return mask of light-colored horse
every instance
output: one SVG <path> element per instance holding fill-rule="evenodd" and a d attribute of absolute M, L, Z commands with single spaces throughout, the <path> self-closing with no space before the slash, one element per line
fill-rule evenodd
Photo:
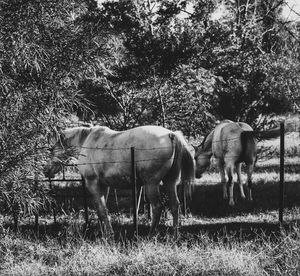
<path fill-rule="evenodd" d="M 93 196 L 97 205 L 99 218 L 104 222 L 104 231 L 106 235 L 111 235 L 113 231 L 111 225 L 105 201 L 105 195 L 108 187 L 122 188 L 131 188 L 130 180 L 131 174 L 131 147 L 135 148 L 136 173 L 139 182 L 145 186 L 146 195 L 149 200 L 152 207 L 153 217 L 150 229 L 151 236 L 159 223 L 162 210 L 159 188 L 161 180 L 168 190 L 171 210 L 173 217 L 173 224 L 176 237 L 178 229 L 179 203 L 176 186 L 182 181 L 188 189 L 194 180 L 195 166 L 193 157 L 181 132 L 173 132 L 160 126 L 143 126 L 124 131 L 115 131 L 103 126 L 90 127 L 92 128 L 82 127 L 71 128 L 64 130 L 53 148 L 52 158 L 45 167 L 44 173 L 48 177 L 53 177 L 61 168 L 61 161 L 66 159 L 70 155 L 75 155 L 78 159 L 77 165 L 80 173 L 85 180 L 87 187 Z"/>
<path fill-rule="evenodd" d="M 243 185 L 241 175 L 241 165 L 242 161 L 246 164 L 248 193 L 248 199 L 252 201 L 252 176 L 254 165 L 256 158 L 256 153 L 257 149 L 256 144 L 256 139 L 252 128 L 248 124 L 240 122 L 235 122 L 228 120 L 224 120 L 217 125 L 214 130 L 209 133 L 198 147 L 196 147 L 195 157 L 196 163 L 196 177 L 200 178 L 203 172 L 207 169 L 210 164 L 212 155 L 216 158 L 217 164 L 219 168 L 221 177 L 221 181 L 223 185 L 223 196 L 226 200 L 228 198 L 227 185 L 229 186 L 229 205 L 234 205 L 233 192 L 234 184 L 233 179 L 234 171 L 236 171 L 240 190 L 241 197 L 245 199 L 245 194 L 243 189 Z M 228 177 L 228 181 L 226 186 L 225 170 Z"/>

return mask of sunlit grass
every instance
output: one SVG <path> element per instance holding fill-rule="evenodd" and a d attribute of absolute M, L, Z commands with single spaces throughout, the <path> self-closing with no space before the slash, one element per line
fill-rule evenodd
<path fill-rule="evenodd" d="M 63 246 L 54 238 L 43 241 L 35 240 L 19 234 L 7 233 L 0 241 L 0 261 L 1 275 L 270 275 L 297 275 L 300 271 L 300 241 L 299 230 L 296 226 L 293 231 L 279 233 L 271 238 L 266 234 L 262 233 L 251 239 L 241 239 L 228 233 L 217 241 L 211 239 L 207 234 L 202 233 L 190 240 L 179 243 L 174 242 L 171 236 L 165 237 L 165 241 L 142 239 L 138 241 L 124 244 L 115 242 L 109 243 L 98 240 L 93 242 L 84 240 L 79 237 L 67 243 Z"/>
<path fill-rule="evenodd" d="M 275 171 L 264 171 L 262 172 L 258 172 L 254 173 L 252 179 L 254 184 L 257 183 L 264 184 L 262 183 L 273 182 L 279 182 L 280 177 L 279 172 Z M 221 183 L 221 179 L 219 173 L 215 172 L 216 173 L 208 173 L 203 175 L 201 179 L 197 179 L 195 183 L 197 185 L 213 185 Z M 290 182 L 294 182 L 299 180 L 299 173 L 286 173 L 285 176 L 285 181 Z M 242 182 L 245 183 L 247 179 L 246 175 L 242 172 Z M 237 182 L 237 177 L 238 176 L 234 175 L 234 180 L 236 184 Z"/>
<path fill-rule="evenodd" d="M 1 239 L 1 259 L 0 263 L 3 275 L 200 275 L 204 274 L 215 275 L 260 275 L 264 272 L 260 262 L 261 256 L 256 257 L 256 252 L 249 247 L 249 242 L 239 243 L 233 239 L 229 245 L 219 242 L 213 242 L 205 235 L 200 236 L 191 243 L 185 243 L 178 245 L 170 239 L 164 243 L 156 240 L 144 240 L 124 246 L 120 244 L 106 244 L 100 241 L 92 242 L 78 240 L 64 247 L 54 240 L 49 240 L 45 242 L 34 241 L 11 234 Z"/>

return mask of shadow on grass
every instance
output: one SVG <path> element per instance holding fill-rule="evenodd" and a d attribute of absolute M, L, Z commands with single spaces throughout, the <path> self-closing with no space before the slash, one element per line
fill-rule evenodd
<path fill-rule="evenodd" d="M 279 184 L 272 182 L 260 182 L 253 185 L 253 202 L 249 202 L 240 198 L 237 183 L 234 192 L 236 204 L 234 207 L 230 207 L 227 202 L 222 197 L 222 188 L 221 184 L 213 185 L 200 185 L 195 187 L 191 199 L 188 203 L 188 207 L 192 215 L 199 217 L 200 221 L 194 224 L 181 226 L 180 231 L 182 240 L 198 240 L 204 232 L 214 240 L 219 240 L 226 241 L 229 236 L 245 239 L 252 239 L 260 235 L 277 236 L 281 233 L 282 229 L 276 221 L 272 222 L 234 222 L 230 221 L 231 217 L 235 215 L 245 215 L 277 210 L 279 198 Z M 64 245 L 71 240 L 80 238 L 91 240 L 95 240 L 100 237 L 97 224 L 94 219 L 91 224 L 86 228 L 82 220 L 76 221 L 69 218 L 55 223 L 40 224 L 37 230 L 34 224 L 23 224 L 19 226 L 19 232 L 41 239 L 47 239 L 52 236 Z M 300 206 L 300 182 L 285 182 L 285 207 L 295 207 Z M 114 222 L 113 226 L 116 241 L 121 242 L 134 241 L 134 236 L 133 227 L 131 223 L 118 223 Z M 159 239 L 164 240 L 172 235 L 172 228 L 167 226 L 162 222 L 158 229 L 159 235 Z M 139 226 L 139 236 L 145 239 L 148 235 L 150 222 L 148 220 L 140 221 Z M 118 211 L 130 210 L 131 200 L 123 200 L 124 207 L 119 201 Z M 294 220 L 283 226 L 285 230 L 291 229 L 292 225 L 300 225 L 300 220 Z M 111 212 L 116 212 L 112 203 L 109 207 Z M 13 224 L 6 224 L 5 228 L 13 228 Z M 207 221 L 204 223 L 200 223 L 204 216 Z M 221 222 L 216 222 L 219 218 L 223 218 Z M 214 218 L 212 222 L 208 222 L 210 218 Z"/>
<path fill-rule="evenodd" d="M 275 163 L 270 164 L 266 163 L 267 164 L 262 163 L 256 164 L 254 168 L 254 173 L 269 172 L 278 172 L 279 175 L 280 163 L 280 162 L 279 158 L 278 158 Z M 294 163 L 285 163 L 285 173 L 300 173 L 300 164 Z M 219 175 L 219 169 L 216 167 L 218 166 L 213 166 L 206 171 L 206 173 L 218 173 Z M 245 167 L 243 164 L 242 169 L 243 174 L 245 174 Z"/>
<path fill-rule="evenodd" d="M 295 225 L 299 230 L 300 220 L 295 220 L 281 226 L 277 223 L 263 222 L 229 222 L 202 224 L 185 225 L 180 227 L 180 239 L 176 242 L 186 242 L 190 243 L 197 242 L 203 242 L 202 237 L 208 237 L 212 241 L 225 243 L 235 241 L 255 240 L 261 237 L 276 240 L 281 236 L 283 232 L 287 233 L 293 231 Z M 50 239 L 54 239 L 59 242 L 61 246 L 65 246 L 73 242 L 77 242 L 81 240 L 85 240 L 94 241 L 102 238 L 99 234 L 97 224 L 90 225 L 85 231 L 83 225 L 77 225 L 74 230 L 74 224 L 62 223 L 55 224 L 41 225 L 38 230 L 32 225 L 23 225 L 19 227 L 18 232 L 29 238 L 45 241 Z M 114 241 L 124 245 L 133 243 L 137 241 L 134 231 L 133 225 L 129 224 L 113 224 L 114 234 Z M 159 226 L 155 240 L 163 242 L 173 242 L 173 229 L 162 224 Z M 145 240 L 149 239 L 148 235 L 150 226 L 139 223 L 138 230 L 138 240 Z M 4 226 L 9 228 L 9 225 Z"/>
<path fill-rule="evenodd" d="M 250 202 L 241 198 L 238 186 L 236 183 L 234 187 L 234 199 L 236 203 L 233 207 L 229 206 L 228 201 L 223 199 L 223 192 L 221 184 L 209 185 L 201 185 L 195 186 L 191 200 L 189 202 L 189 207 L 192 213 L 200 216 L 211 217 L 224 217 L 230 215 L 253 213 L 277 210 L 279 206 L 279 183 L 269 182 L 264 183 L 262 182 L 254 184 L 252 189 L 253 201 Z M 299 182 L 285 182 L 285 207 L 293 207 L 300 206 L 300 176 L 299 178 Z"/>
<path fill-rule="evenodd" d="M 279 161 L 279 158 L 277 164 L 269 164 L 265 165 L 261 164 L 260 165 L 256 165 L 254 169 L 254 173 L 265 172 L 278 172 L 279 170 L 280 159 Z M 284 169 L 285 167 L 285 173 L 300 173 L 300 164 L 293 163 L 289 164 L 290 163 L 285 163 Z"/>

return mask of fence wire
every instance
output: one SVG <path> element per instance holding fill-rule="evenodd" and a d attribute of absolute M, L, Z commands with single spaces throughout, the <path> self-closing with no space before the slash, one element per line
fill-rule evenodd
<path fill-rule="evenodd" d="M 130 150 L 132 147 L 121 147 L 117 148 L 109 147 L 99 147 L 77 146 L 71 146 L 71 148 L 84 149 L 99 151 L 119 151 Z M 116 161 L 110 161 L 92 162 L 76 163 L 75 165 L 79 166 L 86 165 L 108 164 L 121 163 L 130 163 L 130 160 L 118 160 Z M 300 132 L 300 123 L 288 123 L 288 129 L 286 129 L 286 133 L 289 132 Z M 170 149 L 170 147 L 159 147 L 145 148 L 133 147 L 137 151 L 153 151 Z M 231 138 L 218 140 L 210 141 L 210 143 L 218 143 L 231 141 L 240 140 L 240 135 Z M 203 152 L 199 154 L 196 158 L 198 160 L 204 160 L 210 158 L 212 155 L 211 151 L 210 153 Z M 135 163 L 153 161 L 158 161 L 162 158 L 144 158 L 146 159 L 135 160 Z M 240 157 L 240 155 L 226 155 L 226 158 L 236 158 Z M 202 143 L 200 146 L 196 147 L 196 153 L 199 149 L 201 152 Z M 64 166 L 68 166 L 68 164 L 62 162 Z M 205 144 L 207 135 L 203 140 Z M 170 157 L 165 159 L 167 160 L 172 157 L 173 152 Z M 253 131 L 254 134 L 260 132 Z"/>
<path fill-rule="evenodd" d="M 87 162 L 68 165 L 67 164 L 63 164 L 63 165 L 68 166 L 75 166 L 105 164 L 124 163 L 128 164 L 132 162 L 131 161 L 130 159 L 128 160 L 105 161 L 97 162 Z M 131 150 L 131 147 L 122 147 L 118 148 L 96 147 L 77 146 L 76 148 L 85 149 L 104 151 L 118 151 Z M 150 148 L 134 148 L 137 152 L 156 151 L 170 149 L 170 147 L 154 147 Z M 300 130 L 299 123 L 294 123 L 294 126 L 293 124 L 289 124 L 289 128 L 288 129 L 287 128 L 285 133 L 289 132 L 298 132 L 299 134 L 299 139 L 300 137 Z M 135 163 L 162 160 L 161 158 L 144 158 L 146 159 L 135 160 Z M 209 179 L 205 179 L 205 184 L 210 185 L 215 185 L 220 184 L 220 181 L 209 181 Z M 225 140 L 227 141 L 233 141 L 241 138 L 239 137 L 241 136 L 236 136 Z M 286 166 L 295 166 L 300 165 L 297 163 L 285 163 Z M 211 156 L 211 154 L 207 154 L 200 158 L 206 159 Z M 213 141 L 214 143 L 225 142 L 224 138 L 223 140 L 217 140 Z M 230 155 L 227 157 L 234 158 L 239 157 L 236 155 Z M 172 157 L 173 154 L 173 150 L 171 154 L 168 158 L 165 159 L 167 160 Z M 75 181 L 71 179 L 70 180 L 66 179 L 65 179 L 63 180 L 66 181 Z M 56 180 L 54 179 L 50 182 L 55 182 Z M 276 155 L 276 159 L 278 158 L 278 161 L 279 159 Z M 300 152 L 300 149 L 297 151 Z"/>

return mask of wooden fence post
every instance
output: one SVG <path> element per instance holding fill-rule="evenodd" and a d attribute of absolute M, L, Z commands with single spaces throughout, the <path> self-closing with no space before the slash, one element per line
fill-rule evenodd
<path fill-rule="evenodd" d="M 117 191 L 118 190 L 114 189 L 114 196 L 117 209 L 117 212 L 120 217 L 120 212 L 118 198 Z"/>
<path fill-rule="evenodd" d="M 139 192 L 138 193 L 137 208 L 137 213 L 138 215 L 140 208 L 141 203 L 142 205 L 142 209 L 143 207 L 143 186 L 140 186 Z"/>
<path fill-rule="evenodd" d="M 136 177 L 136 172 L 135 155 L 135 151 L 134 147 L 131 147 L 131 176 L 132 188 L 133 206 L 133 219 L 134 229 L 136 237 L 138 237 L 138 230 L 137 213 L 137 196 Z"/>
<path fill-rule="evenodd" d="M 57 222 L 56 217 L 56 210 L 55 205 L 51 204 L 52 206 L 53 216 L 54 220 L 54 224 L 58 223 Z M 52 186 L 52 182 L 50 177 L 49 178 L 50 189 L 51 191 L 53 199 L 54 197 Z"/>
<path fill-rule="evenodd" d="M 65 180 L 65 166 L 63 164 L 62 168 L 63 180 Z"/>
<path fill-rule="evenodd" d="M 85 216 L 85 220 L 86 226 L 87 228 L 89 218 L 88 209 L 87 203 L 87 199 L 86 186 L 84 178 L 82 176 L 82 180 L 83 196 L 84 204 Z"/>
<path fill-rule="evenodd" d="M 183 216 L 186 216 L 187 203 L 186 200 L 186 192 L 185 187 L 183 182 L 182 185 L 182 197 L 183 211 L 182 209 Z"/>
<path fill-rule="evenodd" d="M 107 186 L 106 194 L 105 199 L 106 205 L 107 203 L 110 192 L 110 186 Z"/>
<path fill-rule="evenodd" d="M 147 212 L 147 216 L 150 221 L 151 219 L 151 205 L 148 199 L 145 191 L 146 190 L 144 187 L 143 192 L 144 196 L 144 200 L 146 204 Z"/>
<path fill-rule="evenodd" d="M 38 237 L 39 237 L 39 210 L 36 210 L 35 215 L 34 213 L 35 219 L 35 230 Z M 38 175 L 39 174 L 35 173 L 34 180 L 35 189 L 39 188 L 38 187 Z"/>
<path fill-rule="evenodd" d="M 279 222 L 281 226 L 283 222 L 283 218 L 284 200 L 284 162 L 285 144 L 285 140 L 284 142 L 285 136 L 285 129 L 284 122 L 281 122 L 280 125 L 280 176 L 279 195 Z"/>

